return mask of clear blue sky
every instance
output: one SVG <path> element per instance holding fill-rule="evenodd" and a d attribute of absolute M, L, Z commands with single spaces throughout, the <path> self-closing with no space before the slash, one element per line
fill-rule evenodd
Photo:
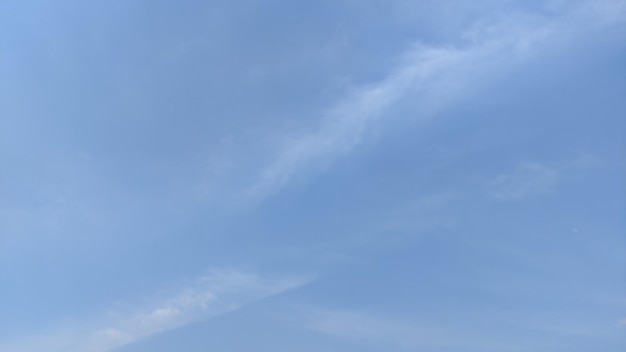
<path fill-rule="evenodd" d="M 445 0 L 198 1 L 149 0 L 7 0 L 0 3 L 0 352 L 328 351 L 529 352 L 620 352 L 626 350 L 626 0 Z"/>

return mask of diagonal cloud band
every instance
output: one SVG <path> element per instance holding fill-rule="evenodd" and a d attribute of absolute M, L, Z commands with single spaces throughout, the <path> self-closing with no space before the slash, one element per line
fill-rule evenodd
<path fill-rule="evenodd" d="M 578 36 L 599 27 L 624 22 L 626 15 L 626 4 L 622 1 L 583 1 L 560 16 L 512 15 L 495 23 L 476 26 L 464 33 L 465 45 L 457 47 L 430 47 L 416 44 L 409 50 L 401 64 L 391 70 L 389 75 L 381 82 L 360 88 L 336 105 L 328 109 L 317 130 L 301 136 L 288 138 L 273 160 L 262 172 L 258 181 L 244 192 L 243 199 L 254 202 L 269 196 L 287 184 L 297 175 L 330 162 L 350 152 L 362 141 L 364 133 L 373 122 L 391 117 L 390 111 L 395 105 L 411 98 L 411 105 L 418 107 L 418 118 L 425 120 L 432 117 L 440 110 L 469 94 L 520 64 L 544 52 L 571 42 Z"/>
<path fill-rule="evenodd" d="M 212 270 L 207 274 L 196 279 L 191 283 L 171 294 L 156 300 L 143 308 L 109 313 L 110 319 L 94 323 L 89 327 L 70 328 L 60 332 L 56 331 L 49 334 L 38 336 L 30 336 L 25 340 L 0 343 L 0 350 L 28 352 L 40 351 L 61 352 L 103 352 L 110 351 L 162 332 L 182 327 L 191 323 L 215 317 L 225 313 L 239 309 L 255 301 L 299 287 L 313 280 L 307 277 L 273 279 L 261 277 L 255 274 L 234 270 Z"/>

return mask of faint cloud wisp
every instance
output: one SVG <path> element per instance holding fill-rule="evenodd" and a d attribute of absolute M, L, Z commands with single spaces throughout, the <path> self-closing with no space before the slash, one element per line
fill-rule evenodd
<path fill-rule="evenodd" d="M 36 352 L 40 351 L 59 352 L 107 352 L 162 332 L 182 327 L 194 322 L 211 318 L 240 308 L 257 300 L 299 287 L 313 280 L 307 277 L 273 279 L 263 278 L 258 275 L 235 270 L 213 270 L 207 274 L 198 278 L 172 294 L 156 299 L 152 304 L 139 304 L 140 308 L 108 313 L 109 318 L 101 318 L 95 323 L 38 336 L 30 336 L 25 340 L 0 343 L 0 350 L 5 351 Z"/>
<path fill-rule="evenodd" d="M 466 41 L 465 45 L 453 47 L 449 46 L 433 47 L 415 44 L 409 49 L 400 64 L 389 70 L 389 75 L 380 82 L 359 88 L 327 110 L 315 131 L 299 136 L 287 136 L 282 147 L 269 165 L 263 169 L 258 181 L 244 191 L 239 201 L 252 202 L 265 198 L 286 185 L 295 177 L 307 171 L 323 168 L 339 157 L 349 153 L 362 142 L 365 132 L 377 121 L 390 118 L 394 107 L 406 103 L 417 109 L 417 116 L 421 119 L 432 118 L 436 112 L 454 104 L 458 99 L 474 92 L 495 79 L 511 68 L 530 59 L 546 50 L 550 50 L 573 41 L 577 33 L 600 24 L 622 20 L 622 15 L 608 14 L 606 9 L 615 7 L 621 10 L 620 6 L 608 6 L 615 2 L 608 1 L 604 6 L 591 6 L 587 1 L 573 7 L 559 17 L 512 15 L 489 24 L 481 23 L 471 28 L 462 36 Z"/>
<path fill-rule="evenodd" d="M 490 195 L 493 199 L 500 201 L 510 201 L 519 200 L 524 198 L 542 195 L 547 193 L 555 186 L 559 179 L 559 174 L 557 170 L 548 167 L 537 163 L 524 163 L 517 166 L 515 170 L 509 173 L 500 174 L 493 180 Z"/>

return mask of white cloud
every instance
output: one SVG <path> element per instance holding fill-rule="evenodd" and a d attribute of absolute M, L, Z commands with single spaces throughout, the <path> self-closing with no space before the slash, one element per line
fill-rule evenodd
<path fill-rule="evenodd" d="M 243 197 L 248 201 L 266 197 L 285 185 L 296 176 L 310 169 L 322 168 L 337 158 L 350 152 L 362 141 L 365 131 L 375 122 L 392 116 L 392 107 L 411 99 L 410 105 L 416 107 L 418 118 L 425 119 L 432 117 L 436 111 L 452 104 L 459 98 L 472 93 L 507 70 L 526 60 L 565 43 L 574 41 L 579 34 L 595 26 L 621 21 L 625 19 L 623 1 L 584 1 L 573 7 L 564 5 L 561 9 L 565 12 L 558 16 L 532 16 L 528 14 L 514 14 L 493 23 L 476 25 L 464 34 L 466 46 L 448 47 L 431 47 L 415 44 L 405 57 L 401 64 L 391 70 L 389 75 L 381 82 L 356 89 L 354 93 L 329 109 L 323 117 L 316 131 L 296 137 L 290 136 L 271 163 L 265 168 L 258 182 L 248 189 Z"/>
<path fill-rule="evenodd" d="M 22 341 L 0 343 L 0 351 L 28 352 L 42 351 L 57 352 L 105 352 L 134 342 L 146 337 L 184 326 L 193 322 L 208 319 L 238 309 L 251 302 L 295 288 L 309 282 L 309 278 L 283 279 L 268 279 L 244 272 L 229 270 L 215 270 L 199 278 L 174 294 L 158 299 L 153 303 L 136 310 L 110 313 L 109 315 L 116 317 L 104 322 L 89 324 L 91 328 L 76 327 L 39 336 L 30 336 Z"/>

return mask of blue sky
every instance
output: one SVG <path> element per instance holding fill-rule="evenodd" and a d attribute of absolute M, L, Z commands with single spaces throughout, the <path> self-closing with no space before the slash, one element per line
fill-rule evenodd
<path fill-rule="evenodd" d="M 219 1 L 61 1 L 27 0 L 0 3 L 0 352 L 312 351 L 549 352 L 623 351 L 626 344 L 626 2 L 619 0 L 524 1 L 506 0 Z"/>

